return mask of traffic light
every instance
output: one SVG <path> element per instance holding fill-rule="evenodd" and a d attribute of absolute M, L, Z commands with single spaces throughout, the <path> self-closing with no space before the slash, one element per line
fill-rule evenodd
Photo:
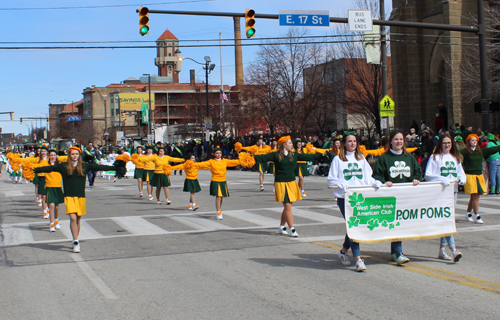
<path fill-rule="evenodd" d="M 46 119 L 47 124 L 49 124 L 50 120 L 48 116 Z"/>
<path fill-rule="evenodd" d="M 255 11 L 252 9 L 245 9 L 246 30 L 246 37 L 249 38 L 253 37 L 255 34 Z"/>
<path fill-rule="evenodd" d="M 14 120 L 14 112 L 10 112 L 10 115 L 11 121 Z"/>
<path fill-rule="evenodd" d="M 20 120 L 20 124 L 23 124 L 23 118 L 21 116 Z"/>
<path fill-rule="evenodd" d="M 141 37 L 149 33 L 149 11 L 148 7 L 139 7 L 138 11 L 139 13 L 139 23 Z"/>
<path fill-rule="evenodd" d="M 125 121 L 126 113 L 122 113 L 122 120 Z"/>

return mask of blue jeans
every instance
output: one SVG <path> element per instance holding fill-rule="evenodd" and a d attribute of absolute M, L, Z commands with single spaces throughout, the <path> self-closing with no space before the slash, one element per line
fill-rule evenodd
<path fill-rule="evenodd" d="M 450 249 L 454 247 L 455 247 L 455 243 L 453 235 L 452 235 L 448 237 L 442 237 L 441 240 L 441 246 L 445 247 L 448 243 Z M 455 192 L 454 195 L 454 200 L 456 206 L 457 200 L 457 192 Z"/>
<path fill-rule="evenodd" d="M 88 173 L 89 186 L 93 186 L 94 184 L 94 183 L 96 176 L 96 171 L 94 171 L 90 170 Z"/>
<path fill-rule="evenodd" d="M 347 251 L 350 247 L 351 249 L 354 257 L 359 257 L 360 255 L 360 248 L 359 243 L 354 242 L 349 238 L 347 234 L 346 233 L 345 240 L 343 246 Z M 345 220 L 345 199 L 341 198 L 337 198 L 337 204 Z"/>
<path fill-rule="evenodd" d="M 492 161 L 488 163 L 489 168 L 489 172 L 490 182 L 491 187 L 495 187 L 500 185 L 500 159 L 498 159 Z"/>

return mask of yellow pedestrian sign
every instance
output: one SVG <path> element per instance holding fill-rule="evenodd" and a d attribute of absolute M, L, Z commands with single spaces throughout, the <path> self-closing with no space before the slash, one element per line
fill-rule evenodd
<path fill-rule="evenodd" d="M 390 95 L 386 95 L 382 99 L 379 104 L 380 108 L 380 117 L 395 117 L 395 104 L 393 100 L 388 96 Z"/>

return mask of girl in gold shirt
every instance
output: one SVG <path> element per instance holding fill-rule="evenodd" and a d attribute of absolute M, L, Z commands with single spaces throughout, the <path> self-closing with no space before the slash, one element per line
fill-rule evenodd
<path fill-rule="evenodd" d="M 188 154 L 188 159 L 185 163 L 178 165 L 172 167 L 172 170 L 184 170 L 186 173 L 186 177 L 183 190 L 185 192 L 190 192 L 190 196 L 189 209 L 195 211 L 200 207 L 195 203 L 194 194 L 201 191 L 201 188 L 197 176 L 199 169 L 193 166 L 194 162 L 196 161 L 196 157 L 192 154 Z"/>

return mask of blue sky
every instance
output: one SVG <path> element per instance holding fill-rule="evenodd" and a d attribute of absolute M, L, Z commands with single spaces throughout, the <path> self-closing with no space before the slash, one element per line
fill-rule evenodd
<path fill-rule="evenodd" d="M 135 11 L 141 4 L 135 0 L 79 0 L 19 1 L 3 4 L 0 9 L 2 36 L 1 48 L 27 46 L 61 46 L 69 44 L 15 44 L 9 42 L 99 41 L 151 41 L 142 45 L 154 45 L 154 41 L 168 28 L 183 44 L 183 40 L 218 39 L 221 31 L 223 38 L 233 38 L 233 18 L 150 14 L 150 33 L 142 38 L 138 31 L 138 15 Z M 19 117 L 46 117 L 49 103 L 61 103 L 61 99 L 81 100 L 83 89 L 92 85 L 105 86 L 111 83 L 118 83 L 130 77 L 139 77 L 145 73 L 157 74 L 157 69 L 154 64 L 155 49 L 146 49 L 70 49 L 53 50 L 33 49 L 10 50 L 0 49 L 0 63 L 1 67 L 0 90 L 2 101 L 0 112 L 15 111 L 15 121 L 11 121 L 8 114 L 0 114 L 0 126 L 5 134 L 11 132 L 27 134 L 31 123 L 25 120 L 23 126 L 19 122 Z M 227 12 L 244 12 L 245 8 L 251 7 L 258 13 L 278 14 L 279 10 L 328 10 L 331 16 L 347 17 L 347 9 L 353 9 L 351 0 L 270 1 L 266 0 L 250 1 L 222 0 L 193 2 L 189 0 L 148 0 L 143 4 L 153 10 L 169 10 Z M 221 80 L 219 47 L 197 47 L 193 48 L 181 48 L 182 55 L 200 61 L 208 54 L 217 66 L 210 76 L 210 84 L 220 84 Z M 279 36 L 287 32 L 287 27 L 280 27 L 278 20 L 256 19 L 256 38 Z M 228 47 L 222 49 L 224 85 L 234 85 L 234 48 Z M 199 81 L 205 77 L 201 66 L 187 60 L 183 64 L 179 82 L 189 82 L 189 69 L 195 69 Z M 259 47 L 243 47 L 243 58 L 245 67 L 254 60 Z M 114 6 L 133 5 L 122 7 L 78 9 L 36 10 L 8 10 L 16 8 L 41 8 Z M 310 33 L 320 35 L 334 33 L 332 27 L 310 28 Z M 138 43 L 114 44 L 118 45 L 139 45 Z M 244 17 L 240 23 L 244 31 Z"/>

